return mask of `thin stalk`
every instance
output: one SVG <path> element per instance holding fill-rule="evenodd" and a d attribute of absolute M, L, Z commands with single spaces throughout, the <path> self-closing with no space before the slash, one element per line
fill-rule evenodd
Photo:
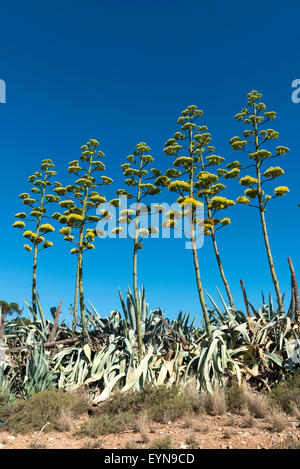
<path fill-rule="evenodd" d="M 213 243 L 214 250 L 221 277 L 224 284 L 225 288 L 231 308 L 235 310 L 233 299 L 229 285 L 225 273 L 221 259 L 215 234 L 214 227 L 211 227 L 211 236 Z M 209 218 L 212 218 L 212 214 L 210 209 L 209 206 L 209 196 L 205 193 L 205 198 L 208 215 Z M 202 156 L 201 157 L 202 169 L 205 170 L 204 164 Z"/>
<path fill-rule="evenodd" d="M 84 220 L 80 226 L 79 240 L 77 269 L 78 277 L 78 284 L 76 281 L 76 287 L 79 287 L 79 302 L 80 308 L 81 320 L 83 339 L 85 342 L 89 340 L 86 324 L 85 311 L 84 297 L 83 276 L 83 253 L 84 245 L 83 247 L 84 235 Z M 82 205 L 82 217 L 85 221 L 89 191 L 88 187 L 85 187 L 85 194 Z M 91 174 L 92 164 L 92 156 L 89 162 L 88 176 L 92 175 Z M 75 297 L 76 295 L 76 288 L 75 289 Z"/>
<path fill-rule="evenodd" d="M 37 271 L 38 245 L 36 241 L 34 245 L 33 262 L 33 266 L 32 287 L 32 307 L 34 316 L 37 316 Z M 41 215 L 37 220 L 36 231 L 37 238 L 39 237 L 41 221 L 42 217 Z M 40 207 L 42 209 L 44 204 L 45 194 L 45 187 L 43 187 L 41 200 Z"/>
<path fill-rule="evenodd" d="M 137 316 L 136 317 L 137 330 L 138 350 L 139 360 L 142 356 L 142 343 L 141 320 L 141 314 L 138 296 L 137 275 L 137 262 L 138 240 L 137 232 L 139 225 L 139 211 L 141 192 L 140 186 L 141 182 L 141 176 L 139 176 L 138 184 L 137 201 L 136 215 L 135 224 L 134 238 L 133 257 L 133 286 L 134 296 L 136 307 Z M 140 166 L 140 172 L 142 168 L 142 159 L 141 157 Z"/>
<path fill-rule="evenodd" d="M 217 244 L 215 232 L 213 227 L 212 226 L 211 234 L 214 250 L 216 257 L 220 273 L 227 295 L 230 305 L 233 310 L 235 310 L 234 302 L 233 299 L 229 285 L 228 281 L 226 277 L 222 263 Z"/>
<path fill-rule="evenodd" d="M 74 298 L 73 318 L 72 329 L 73 333 L 75 331 L 77 322 L 77 312 L 78 302 L 79 284 L 79 262 L 77 262 L 76 275 L 75 291 Z"/>
<path fill-rule="evenodd" d="M 269 240 L 265 216 L 265 210 L 263 206 L 263 194 L 261 180 L 261 173 L 260 168 L 262 163 L 256 160 L 256 171 L 258 183 L 257 184 L 258 193 L 258 197 L 260 216 L 263 233 L 265 246 L 267 254 L 270 271 L 276 293 L 279 311 L 283 311 L 283 306 L 282 297 L 280 289 L 278 280 L 276 274 Z M 259 149 L 258 130 L 257 123 L 255 119 L 254 127 L 255 135 L 255 143 L 256 153 Z M 257 115 L 256 111 L 256 107 L 254 105 L 254 112 L 255 116 Z"/>
<path fill-rule="evenodd" d="M 209 338 L 211 338 L 212 332 L 211 326 L 208 313 L 205 302 L 200 272 L 198 256 L 196 243 L 195 239 L 194 218 L 193 207 L 190 221 L 191 237 L 193 257 L 196 281 L 200 303 L 202 308 L 205 324 L 207 334 Z M 192 168 L 190 174 L 190 198 L 193 198 L 193 194 L 194 186 L 193 188 L 194 169 L 192 164 Z M 192 129 L 189 133 L 189 138 L 190 142 L 189 149 L 190 157 L 192 157 Z"/>

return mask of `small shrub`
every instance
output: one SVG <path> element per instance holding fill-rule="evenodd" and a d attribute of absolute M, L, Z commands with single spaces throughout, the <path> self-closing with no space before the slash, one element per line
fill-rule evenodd
<path fill-rule="evenodd" d="M 291 406 L 292 412 L 294 416 L 295 416 L 298 421 L 300 421 L 300 408 L 293 402 L 292 401 Z"/>
<path fill-rule="evenodd" d="M 46 445 L 45 444 L 45 443 L 37 441 L 38 440 L 34 440 L 28 445 L 28 449 L 47 449 Z"/>
<path fill-rule="evenodd" d="M 198 446 L 198 442 L 195 436 L 196 435 L 190 434 L 185 440 L 185 444 L 191 449 L 196 449 Z"/>
<path fill-rule="evenodd" d="M 128 441 L 125 446 L 125 449 L 140 449 L 142 447 L 140 443 L 136 441 Z"/>
<path fill-rule="evenodd" d="M 227 429 L 224 431 L 223 438 L 226 439 L 231 439 L 232 437 L 232 436 L 231 432 Z"/>
<path fill-rule="evenodd" d="M 63 409 L 70 412 L 73 418 L 87 411 L 88 407 L 87 401 L 80 397 L 57 390 L 53 388 L 36 394 L 27 400 L 17 400 L 10 408 L 9 414 L 5 419 L 5 423 L 0 427 L 0 431 L 7 431 L 16 434 L 22 434 L 33 431 L 39 431 L 47 424 L 44 431 L 52 431 L 57 423 L 57 417 Z"/>
<path fill-rule="evenodd" d="M 60 432 L 67 432 L 71 430 L 72 428 L 73 420 L 72 415 L 70 410 L 61 409 L 59 417 L 55 425 L 55 429 L 59 431 Z"/>
<path fill-rule="evenodd" d="M 275 408 L 271 412 L 268 420 L 271 425 L 271 429 L 274 431 L 279 432 L 283 431 L 286 427 L 287 425 L 287 421 L 285 416 L 280 410 Z"/>
<path fill-rule="evenodd" d="M 0 421 L 3 422 L 4 422 L 10 413 L 14 402 L 14 399 L 10 394 L 0 393 Z"/>
<path fill-rule="evenodd" d="M 245 428 L 251 428 L 254 426 L 255 420 L 253 416 L 248 409 L 246 409 L 243 416 L 242 422 L 242 426 Z"/>
<path fill-rule="evenodd" d="M 240 386 L 239 386 L 235 383 L 225 389 L 225 395 L 227 407 L 230 412 L 238 413 L 241 412 L 242 408 L 244 407 L 245 401 L 244 389 Z"/>
<path fill-rule="evenodd" d="M 228 426 L 235 426 L 235 421 L 233 417 L 231 416 L 230 416 L 227 421 L 226 424 Z"/>
<path fill-rule="evenodd" d="M 161 437 L 163 438 L 159 438 L 151 442 L 149 446 L 149 449 L 172 449 L 172 442 L 170 438 L 171 437 Z"/>
<path fill-rule="evenodd" d="M 158 422 L 164 423 L 170 420 L 172 421 L 183 416 L 188 412 L 192 410 L 192 405 L 189 399 L 179 393 L 179 389 L 174 386 L 170 388 L 164 386 L 154 387 L 149 385 L 140 391 L 129 391 L 123 394 L 119 393 L 115 394 L 111 399 L 109 399 L 99 406 L 95 413 L 99 415 L 105 414 L 110 415 L 116 415 L 124 412 L 128 412 L 137 414 L 141 412 L 147 412 L 150 418 Z"/>
<path fill-rule="evenodd" d="M 220 389 L 216 389 L 211 395 L 207 395 L 206 404 L 206 409 L 209 414 L 214 415 L 223 415 L 226 411 L 227 410 L 224 390 Z"/>
<path fill-rule="evenodd" d="M 182 428 L 187 429 L 187 428 L 191 428 L 192 424 L 191 417 L 190 415 L 187 415 L 184 420 L 182 426 Z"/>
<path fill-rule="evenodd" d="M 275 447 L 275 449 L 300 449 L 300 440 L 296 438 L 295 438 L 290 435 L 278 443 Z"/>
<path fill-rule="evenodd" d="M 196 413 L 205 413 L 206 409 L 206 395 L 203 393 L 199 393 L 195 380 L 191 380 L 184 389 L 184 390 L 182 394 L 190 403 L 192 407 L 192 410 Z"/>
<path fill-rule="evenodd" d="M 134 429 L 136 425 L 136 417 L 133 413 L 129 412 L 121 412 L 116 415 L 106 414 L 90 419 L 90 421 L 83 423 L 80 428 L 76 431 L 75 435 L 80 437 L 87 436 L 91 438 L 96 438 L 100 435 L 115 434 L 121 433 L 125 431 L 130 429 Z"/>
<path fill-rule="evenodd" d="M 82 446 L 82 449 L 98 449 L 102 448 L 102 444 L 101 440 L 96 440 L 94 441 L 89 441 L 85 442 Z"/>
<path fill-rule="evenodd" d="M 142 392 L 130 390 L 125 393 L 118 392 L 98 406 L 95 411 L 95 413 L 100 414 L 109 414 L 113 415 L 118 414 L 124 412 L 140 412 L 145 406 L 144 399 L 143 401 L 145 391 Z"/>
<path fill-rule="evenodd" d="M 137 426 L 137 431 L 140 433 L 141 437 L 143 443 L 148 443 L 150 440 L 149 433 L 151 430 L 151 423 L 147 412 L 142 412 L 142 413 L 138 415 Z"/>
<path fill-rule="evenodd" d="M 147 408 L 150 418 L 156 422 L 165 423 L 169 421 L 173 421 L 184 416 L 192 410 L 192 406 L 190 401 L 186 399 L 184 395 L 180 395 L 178 389 L 174 387 L 170 388 L 163 387 L 157 388 L 155 392 L 146 393 L 144 397 L 145 407 Z"/>
<path fill-rule="evenodd" d="M 272 390 L 270 397 L 284 412 L 291 413 L 293 412 L 293 404 L 300 408 L 300 375 L 299 373 L 292 378 L 281 382 L 277 387 Z"/>
<path fill-rule="evenodd" d="M 269 405 L 267 399 L 264 395 L 260 394 L 254 393 L 250 390 L 246 390 L 245 393 L 245 404 L 247 407 L 250 413 L 256 418 L 265 418 L 267 415 L 269 411 Z"/>

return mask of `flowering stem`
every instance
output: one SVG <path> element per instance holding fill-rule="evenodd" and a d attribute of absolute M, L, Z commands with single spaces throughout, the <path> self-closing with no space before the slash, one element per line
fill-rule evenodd
<path fill-rule="evenodd" d="M 137 261 L 138 241 L 138 237 L 137 232 L 139 225 L 139 210 L 141 195 L 141 190 L 140 186 L 141 182 L 141 175 L 139 175 L 137 197 L 137 203 L 135 225 L 134 237 L 133 260 L 133 286 L 136 309 L 137 314 L 136 319 L 137 331 L 138 349 L 139 361 L 142 356 L 142 342 L 141 321 L 141 314 L 138 296 L 137 277 Z M 142 169 L 142 158 L 141 156 L 140 165 L 140 172 Z"/>
<path fill-rule="evenodd" d="M 214 250 L 218 265 L 221 277 L 223 281 L 228 298 L 230 305 L 233 310 L 235 310 L 233 299 L 229 285 L 224 270 L 218 248 L 215 231 L 213 225 L 211 228 L 211 236 L 213 243 Z M 205 194 L 205 200 L 209 219 L 213 219 L 212 215 L 211 210 L 209 207 L 210 202 L 208 194 Z M 204 162 L 203 163 L 203 158 L 201 155 L 201 162 L 203 171 L 205 171 Z"/>
<path fill-rule="evenodd" d="M 36 236 L 34 245 L 33 264 L 32 290 L 32 307 L 34 316 L 37 316 L 37 266 L 38 246 L 37 239 L 38 239 L 40 231 L 40 227 L 41 223 L 42 215 L 40 215 L 37 220 L 36 231 Z M 45 187 L 43 187 L 42 192 L 41 202 L 40 205 L 40 209 L 43 209 L 44 205 L 45 193 Z M 45 177 L 45 181 L 47 179 L 46 175 Z"/>
<path fill-rule="evenodd" d="M 260 170 L 261 162 L 257 160 L 256 163 L 257 186 L 258 192 L 258 197 L 260 216 L 263 233 L 264 239 L 268 260 L 270 271 L 275 289 L 276 293 L 279 311 L 283 311 L 283 305 L 281 293 L 278 280 L 276 274 L 269 240 L 265 216 L 265 209 L 263 203 L 263 195 L 261 179 L 261 172 Z M 255 141 L 255 147 L 257 153 L 259 151 L 258 128 L 256 118 L 254 123 Z M 257 115 L 255 104 L 254 107 L 254 115 Z"/>
<path fill-rule="evenodd" d="M 195 238 L 194 219 L 193 221 L 194 215 L 192 212 L 190 221 L 191 237 L 194 264 L 196 280 L 199 297 L 200 302 L 203 312 L 206 330 L 208 337 L 211 338 L 212 332 L 211 326 L 205 302 L 204 295 L 199 267 L 199 263 Z M 193 185 L 194 171 L 192 166 L 189 183 L 190 183 L 190 198 L 193 198 L 193 189 L 194 189 Z M 190 130 L 189 135 L 189 139 L 190 143 L 189 148 L 190 157 L 192 157 L 193 152 L 192 141 L 192 130 Z"/>
<path fill-rule="evenodd" d="M 211 235 L 214 249 L 219 269 L 226 291 L 230 305 L 233 310 L 235 310 L 233 299 L 229 285 L 229 284 L 226 277 L 219 252 L 214 229 L 212 226 Z"/>
<path fill-rule="evenodd" d="M 78 261 L 77 265 L 78 283 L 76 280 L 75 293 L 75 299 L 77 302 L 78 292 L 76 295 L 76 290 L 79 286 L 79 299 L 81 319 L 82 330 L 83 338 L 84 342 L 88 341 L 88 336 L 86 323 L 85 312 L 84 296 L 83 277 L 83 251 L 84 247 L 83 243 L 84 239 L 84 222 L 86 215 L 88 198 L 89 192 L 89 188 L 85 185 L 85 193 L 82 205 L 82 216 L 83 220 L 80 225 L 79 243 L 78 252 Z M 92 156 L 89 161 L 88 177 L 91 175 L 92 163 Z M 74 306 L 74 310 L 77 310 L 75 304 Z"/>
<path fill-rule="evenodd" d="M 78 298 L 79 280 L 79 262 L 77 262 L 76 277 L 75 291 L 74 300 L 73 316 L 72 331 L 74 332 L 76 328 L 77 320 L 77 314 Z"/>

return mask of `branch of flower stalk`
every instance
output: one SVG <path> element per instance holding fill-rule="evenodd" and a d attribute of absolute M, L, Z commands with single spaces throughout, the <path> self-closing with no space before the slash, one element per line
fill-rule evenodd
<path fill-rule="evenodd" d="M 299 293 L 297 281 L 292 261 L 292 259 L 288 257 L 288 261 L 291 274 L 291 278 L 292 296 L 294 297 L 295 307 L 295 321 L 298 321 L 300 316 L 300 306 Z"/>
<path fill-rule="evenodd" d="M 0 306 L 0 340 L 2 339 L 4 331 L 4 326 L 6 317 L 6 313 L 3 311 L 2 306 L 1 304 Z"/>
<path fill-rule="evenodd" d="M 248 316 L 249 317 L 251 317 L 251 314 L 248 301 L 244 285 L 243 280 L 240 280 L 241 287 L 243 295 L 244 301 L 246 308 Z"/>
<path fill-rule="evenodd" d="M 56 333 L 57 331 L 60 314 L 61 312 L 62 301 L 61 299 L 58 307 L 56 311 L 55 318 L 53 326 L 50 337 L 49 341 L 52 342 L 54 341 L 56 337 Z"/>

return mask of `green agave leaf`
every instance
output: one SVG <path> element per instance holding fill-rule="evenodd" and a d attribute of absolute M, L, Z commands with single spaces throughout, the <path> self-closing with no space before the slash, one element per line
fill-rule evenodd
<path fill-rule="evenodd" d="M 149 350 L 147 354 L 142 360 L 141 362 L 135 370 L 131 373 L 128 372 L 126 382 L 121 392 L 125 392 L 131 388 L 137 383 L 141 376 L 143 372 L 145 367 L 148 367 L 148 363 L 150 359 L 152 356 L 153 351 L 153 347 L 154 346 L 150 345 Z"/>

